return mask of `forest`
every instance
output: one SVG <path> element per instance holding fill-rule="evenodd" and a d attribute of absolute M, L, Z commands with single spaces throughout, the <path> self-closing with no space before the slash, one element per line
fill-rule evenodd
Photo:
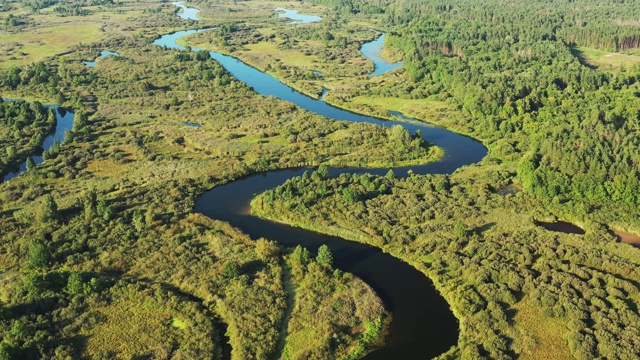
<path fill-rule="evenodd" d="M 253 198 L 252 215 L 371 246 L 407 263 L 433 282 L 458 322 L 458 340 L 439 359 L 634 359 L 640 357 L 640 249 L 620 242 L 616 234 L 640 235 L 640 50 L 639 3 L 631 1 L 540 1 L 346 0 L 272 1 L 190 0 L 184 4 L 198 8 L 201 21 L 179 19 L 175 5 L 161 0 L 78 1 L 8 0 L 0 9 L 0 176 L 44 150 L 44 162 L 0 185 L 0 359 L 357 359 L 384 347 L 394 315 L 382 292 L 334 264 L 335 253 L 327 246 L 288 248 L 269 238 L 254 238 L 226 222 L 194 212 L 194 203 L 207 191 L 251 175 L 284 169 L 315 168 Z M 482 141 L 489 153 L 482 161 L 446 174 L 399 173 L 391 168 L 446 161 L 449 154 L 398 123 L 388 127 L 331 120 L 274 97 L 259 95 L 209 56 L 208 50 L 230 55 L 311 97 L 354 112 L 397 121 L 399 113 Z M 387 34 L 381 56 L 390 62 L 404 61 L 400 69 L 369 78 L 374 65 L 360 53 L 360 47 L 383 33 Z M 72 130 L 51 149 L 42 149 L 42 141 L 56 126 L 55 110 L 47 105 L 57 105 L 76 114 Z M 197 28 L 210 29 L 178 40 L 187 50 L 170 50 L 152 44 L 162 34 Z M 323 17 L 321 22 L 293 25 L 277 16 L 276 6 Z M 565 220 L 585 230 L 583 235 L 551 231 L 540 224 Z M 386 176 L 348 173 L 354 167 L 390 168 Z M 102 50 L 116 51 L 120 56 L 99 57 Z M 327 167 L 348 169 L 330 177 Z"/>

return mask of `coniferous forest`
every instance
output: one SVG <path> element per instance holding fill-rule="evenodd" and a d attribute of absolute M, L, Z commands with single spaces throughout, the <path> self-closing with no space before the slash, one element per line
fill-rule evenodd
<path fill-rule="evenodd" d="M 164 0 L 6 0 L 0 4 L 0 176 L 7 176 L 0 184 L 0 360 L 29 359 L 513 359 L 638 359 L 640 353 L 640 1 L 412 0 L 321 0 L 287 1 L 186 0 L 177 4 Z M 60 112 L 74 115 L 62 140 L 45 147 L 45 138 L 60 133 Z M 378 40 L 382 46 L 373 58 L 362 49 Z M 295 9 L 303 20 L 287 18 Z"/>

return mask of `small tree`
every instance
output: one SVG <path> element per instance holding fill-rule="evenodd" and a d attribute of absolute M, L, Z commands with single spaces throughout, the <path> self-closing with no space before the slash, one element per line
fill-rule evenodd
<path fill-rule="evenodd" d="M 17 152 L 16 151 L 16 147 L 12 145 L 6 148 L 6 154 L 8 158 L 11 158 L 15 156 Z"/>
<path fill-rule="evenodd" d="M 0 345 L 0 360 L 10 360 L 14 359 L 13 352 L 14 352 L 12 346 L 8 344 L 5 342 L 1 342 Z"/>
<path fill-rule="evenodd" d="M 83 293 L 83 282 L 82 278 L 80 274 L 73 272 L 69 277 L 67 282 L 66 291 L 69 294 L 73 296 L 79 295 Z"/>
<path fill-rule="evenodd" d="M 296 260 L 300 263 L 304 265 L 308 264 L 311 258 L 310 255 L 309 251 L 305 248 L 299 245 L 294 249 L 294 251 L 292 254 L 292 258 Z"/>
<path fill-rule="evenodd" d="M 104 215 L 105 212 L 108 207 L 107 202 L 103 199 L 102 199 L 98 201 L 97 206 L 97 211 L 99 215 Z"/>
<path fill-rule="evenodd" d="M 231 260 L 232 261 L 228 261 L 224 264 L 222 272 L 222 276 L 227 279 L 232 279 L 238 277 L 240 274 L 240 267 L 238 263 L 238 262 Z"/>
<path fill-rule="evenodd" d="M 81 129 L 86 126 L 87 122 L 87 116 L 83 113 L 78 111 L 75 115 L 73 122 L 73 131 L 77 132 Z"/>
<path fill-rule="evenodd" d="M 135 227 L 136 231 L 140 232 L 144 229 L 145 225 L 145 218 L 141 210 L 137 210 L 133 213 L 132 222 L 133 226 Z"/>
<path fill-rule="evenodd" d="M 92 189 L 84 194 L 82 202 L 83 202 L 84 214 L 85 220 L 88 220 L 92 218 L 97 209 L 97 193 L 95 189 Z"/>
<path fill-rule="evenodd" d="M 274 241 L 270 241 L 263 238 L 261 238 L 256 241 L 256 253 L 259 258 L 264 261 L 272 260 L 276 260 L 279 252 L 278 246 Z"/>
<path fill-rule="evenodd" d="M 454 234 L 458 239 L 462 239 L 466 237 L 467 237 L 468 233 L 467 227 L 465 223 L 461 220 L 457 220 L 454 226 Z"/>
<path fill-rule="evenodd" d="M 345 188 L 344 188 L 342 192 L 343 196 L 343 200 L 349 203 L 355 203 L 359 201 L 360 199 L 360 195 L 359 193 L 356 189 L 349 187 Z"/>
<path fill-rule="evenodd" d="M 394 179 L 396 178 L 395 174 L 391 168 L 387 173 L 386 172 L 385 178 L 390 179 Z"/>
<path fill-rule="evenodd" d="M 115 211 L 112 206 L 107 206 L 104 211 L 102 215 L 104 220 L 108 221 L 114 218 L 115 216 Z"/>
<path fill-rule="evenodd" d="M 30 252 L 30 258 L 29 263 L 32 267 L 36 268 L 40 268 L 45 267 L 49 264 L 50 258 L 50 254 L 49 250 L 46 245 L 42 239 L 33 239 L 30 244 L 29 248 Z"/>
<path fill-rule="evenodd" d="M 27 292 L 28 296 L 32 299 L 37 297 L 44 292 L 46 288 L 46 284 L 44 278 L 34 273 L 31 273 L 25 277 L 23 284 L 23 289 Z"/>
<path fill-rule="evenodd" d="M 326 179 L 329 177 L 329 173 L 328 168 L 326 165 L 320 165 L 316 172 L 317 172 L 318 175 L 320 179 Z"/>
<path fill-rule="evenodd" d="M 6 310 L 3 302 L 1 300 L 0 302 L 0 322 L 4 320 L 6 318 L 7 310 Z"/>
<path fill-rule="evenodd" d="M 331 266 L 333 263 L 333 256 L 329 247 L 325 244 L 323 244 L 323 245 L 319 247 L 318 252 L 316 259 L 317 262 L 322 265 L 327 265 Z"/>
<path fill-rule="evenodd" d="M 28 157 L 26 161 L 26 170 L 29 171 L 30 171 L 35 168 L 36 165 L 34 159 L 30 157 Z"/>
<path fill-rule="evenodd" d="M 56 202 L 51 194 L 48 194 L 43 197 L 39 207 L 36 212 L 36 220 L 40 222 L 45 222 L 57 219 L 58 211 L 58 207 Z"/>

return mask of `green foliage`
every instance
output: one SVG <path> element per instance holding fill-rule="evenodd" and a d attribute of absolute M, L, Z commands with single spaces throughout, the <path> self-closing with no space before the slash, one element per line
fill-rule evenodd
<path fill-rule="evenodd" d="M 355 189 L 350 187 L 347 187 L 342 190 L 342 194 L 344 201 L 351 203 L 355 203 L 359 201 L 360 200 L 360 196 L 359 192 Z"/>
<path fill-rule="evenodd" d="M 36 166 L 36 165 L 32 157 L 28 157 L 26 161 L 26 170 L 28 171 L 32 171 Z"/>
<path fill-rule="evenodd" d="M 263 238 L 256 240 L 256 256 L 263 261 L 274 261 L 278 258 L 279 254 L 279 248 L 276 242 L 267 240 Z"/>
<path fill-rule="evenodd" d="M 57 204 L 55 200 L 51 194 L 47 194 L 41 199 L 40 203 L 36 212 L 36 216 L 35 220 L 39 223 L 43 223 L 57 219 L 58 213 L 58 208 Z"/>
<path fill-rule="evenodd" d="M 232 279 L 236 278 L 241 275 L 241 269 L 239 264 L 235 261 L 228 261 L 224 263 L 222 271 L 222 276 L 227 279 Z"/>
<path fill-rule="evenodd" d="M 282 358 L 348 358 L 354 348 L 358 348 L 360 357 L 375 348 L 383 329 L 382 321 L 387 315 L 382 304 L 373 291 L 365 283 L 349 274 L 333 275 L 340 270 L 331 271 L 331 266 L 328 262 L 320 261 L 322 257 L 326 258 L 331 257 L 330 249 L 324 245 L 319 248 L 317 262 L 312 261 L 304 262 L 299 261 L 300 254 L 304 254 L 304 248 L 297 247 L 288 259 L 288 264 L 291 269 L 291 280 L 293 284 L 294 294 L 292 314 L 287 326 L 287 336 L 282 354 Z"/>
<path fill-rule="evenodd" d="M 638 275 L 632 270 L 640 260 L 638 253 L 625 248 L 626 244 L 615 244 L 606 230 L 595 230 L 583 236 L 554 233 L 537 226 L 531 216 L 543 205 L 521 191 L 506 195 L 494 190 L 507 185 L 514 175 L 494 169 L 471 167 L 452 176 L 433 175 L 423 176 L 413 175 L 404 179 L 361 175 L 343 175 L 318 182 L 312 180 L 292 179 L 288 182 L 289 191 L 298 196 L 285 200 L 298 205 L 284 207 L 282 198 L 276 197 L 269 203 L 259 201 L 261 194 L 254 202 L 253 212 L 263 217 L 294 222 L 299 226 L 374 245 L 412 264 L 432 279 L 457 314 L 465 323 L 458 347 L 465 357 L 472 358 L 482 350 L 492 358 L 506 357 L 510 353 L 547 353 L 547 346 L 567 346 L 564 336 L 569 326 L 578 329 L 579 334 L 570 338 L 566 352 L 585 357 L 594 357 L 603 349 L 633 357 L 636 342 L 621 343 L 615 340 L 619 332 L 624 330 L 611 323 L 610 319 L 635 323 L 639 316 L 636 305 L 636 298 Z M 356 187 L 377 189 L 384 184 L 390 190 L 385 193 L 372 192 L 365 204 L 349 202 L 342 195 L 340 189 Z M 319 187 L 327 187 L 326 196 L 313 198 L 302 194 L 316 193 Z M 534 337 L 538 343 L 524 345 Z M 360 356 L 359 350 L 354 349 L 354 359 Z M 509 309 L 518 309 L 516 313 L 509 314 Z M 521 331 L 525 331 L 528 337 L 523 339 Z M 583 334 L 595 334 L 587 339 Z"/>
<path fill-rule="evenodd" d="M 324 165 L 320 165 L 320 167 L 313 173 L 317 173 L 318 178 L 320 179 L 324 179 L 328 178 L 329 175 L 327 166 L 323 164 Z"/>
<path fill-rule="evenodd" d="M 455 354 L 468 358 L 530 356 L 547 348 L 578 357 L 637 357 L 637 255 L 615 243 L 602 224 L 614 219 L 631 229 L 638 221 L 637 68 L 623 69 L 615 76 L 584 67 L 566 46 L 576 44 L 616 50 L 637 47 L 636 2 L 605 4 L 592 0 L 568 3 L 516 1 L 506 8 L 501 1 L 350 1 L 318 0 L 337 16 L 326 16 L 324 25 L 277 28 L 272 38 L 255 21 L 232 23 L 249 12 L 233 5 L 221 15 L 205 7 L 208 17 L 225 17 L 216 30 L 195 38 L 234 51 L 249 44 L 276 40 L 281 48 L 301 49 L 310 40 L 323 44 L 307 52 L 320 62 L 344 63 L 328 75 L 364 74 L 369 68 L 352 63 L 361 43 L 374 36 L 361 25 L 372 24 L 388 32 L 385 46 L 404 54 L 404 70 L 375 79 L 341 79 L 327 87 L 347 98 L 358 96 L 396 97 L 402 100 L 436 99 L 461 116 L 443 120 L 445 124 L 487 141 L 492 157 L 462 175 L 398 178 L 390 171 L 385 179 L 366 175 L 329 178 L 325 167 L 265 194 L 253 209 L 378 246 L 416 266 L 432 279 L 465 325 Z M 378 336 L 382 307 L 372 290 L 351 293 L 358 279 L 318 266 L 306 249 L 296 248 L 288 258 L 296 306 L 286 303 L 282 259 L 277 245 L 263 239 L 254 243 L 225 224 L 190 214 L 195 197 L 209 187 L 255 172 L 298 166 L 420 163 L 435 158 L 434 149 L 400 127 L 389 129 L 327 121 L 274 99 L 259 97 L 201 52 L 194 54 L 151 47 L 143 36 L 115 39 L 107 35 L 103 43 L 80 46 L 62 60 L 22 66 L 0 73 L 1 89 L 73 104 L 79 115 L 68 143 L 45 155 L 51 159 L 26 179 L 15 179 L 1 187 L 0 267 L 14 272 L 3 274 L 2 298 L 23 312 L 0 326 L 0 352 L 44 358 L 134 357 L 165 351 L 183 359 L 217 356 L 218 337 L 210 319 L 219 318 L 228 324 L 234 359 L 275 357 L 280 325 L 289 329 L 284 354 L 322 358 L 361 357 L 369 347 L 362 344 Z M 4 102 L 0 122 L 0 146 L 13 166 L 30 156 L 53 126 L 50 115 L 16 102 Z M 533 217 L 564 214 L 595 226 L 583 238 L 548 233 L 534 225 Z M 127 28 L 159 33 L 180 24 L 155 4 L 127 22 Z M 33 210 L 46 223 L 46 261 L 39 262 L 37 275 L 29 273 L 32 240 L 42 238 L 42 224 L 18 220 Z M 325 86 L 304 69 L 273 62 L 272 71 L 306 89 Z M 122 50 L 124 59 L 95 71 L 80 64 L 100 46 Z M 122 284 L 109 291 L 96 279 L 82 281 L 89 274 L 123 274 L 148 283 Z M 84 14 L 84 4 L 55 4 L 52 14 Z M 53 192 L 57 212 L 37 199 Z M 203 124 L 196 132 L 177 123 L 185 119 Z M 177 318 L 186 325 L 181 330 L 169 326 Z M 54 4 L 40 1 L 29 5 L 36 9 Z M 190 297 L 167 294 L 171 286 Z M 540 334 L 561 340 L 555 347 Z M 205 301 L 215 313 L 196 308 Z M 88 344 L 74 344 L 75 336 L 88 339 Z M 58 269 L 74 269 L 68 279 Z M 287 306 L 292 314 L 289 323 L 284 322 Z M 21 14 L 18 25 L 33 18 Z M 119 17 L 108 25 L 118 29 Z"/>
<path fill-rule="evenodd" d="M 30 266 L 34 268 L 43 268 L 49 265 L 51 258 L 50 252 L 46 243 L 42 239 L 38 238 L 39 239 L 34 239 L 30 242 L 29 249 L 30 256 L 29 261 Z"/>
<path fill-rule="evenodd" d="M 24 279 L 23 284 L 23 288 L 26 292 L 29 299 L 35 299 L 39 297 L 46 289 L 46 282 L 43 276 L 35 273 L 29 273 Z"/>
<path fill-rule="evenodd" d="M 85 113 L 78 111 L 76 111 L 73 123 L 73 130 L 74 132 L 78 132 L 82 130 L 87 124 L 88 119 Z"/>
<path fill-rule="evenodd" d="M 311 257 L 310 252 L 306 248 L 299 245 L 294 249 L 294 250 L 291 256 L 291 259 L 302 265 L 306 265 L 311 261 Z"/>
<path fill-rule="evenodd" d="M 457 220 L 455 223 L 453 233 L 457 238 L 461 239 L 465 238 L 468 234 L 468 232 L 466 224 L 461 220 Z"/>
<path fill-rule="evenodd" d="M 55 113 L 52 113 L 40 103 L 36 101 L 31 103 L 20 100 L 16 101 L 0 101 L 0 146 L 5 148 L 4 152 L 7 156 L 0 156 L 0 175 L 4 174 L 25 160 L 27 161 L 27 169 L 30 170 L 34 168 L 36 163 L 29 157 L 36 153 L 46 135 L 54 129 L 55 121 Z M 38 63 L 34 68 L 33 76 L 38 79 L 42 74 L 46 72 L 44 64 Z"/>
<path fill-rule="evenodd" d="M 16 358 L 13 355 L 13 350 L 12 346 L 8 344 L 3 341 L 4 342 L 0 342 L 0 360 L 12 360 Z"/>
<path fill-rule="evenodd" d="M 325 243 L 318 248 L 318 255 L 317 253 L 316 261 L 318 264 L 331 266 L 333 263 L 333 256 L 330 249 L 329 248 Z"/>
<path fill-rule="evenodd" d="M 75 296 L 79 295 L 83 293 L 83 282 L 82 278 L 80 274 L 74 272 L 69 275 L 67 283 L 66 290 L 70 295 Z"/>
<path fill-rule="evenodd" d="M 137 210 L 133 213 L 132 219 L 132 223 L 137 231 L 140 232 L 145 228 L 145 217 L 142 212 L 143 211 Z"/>

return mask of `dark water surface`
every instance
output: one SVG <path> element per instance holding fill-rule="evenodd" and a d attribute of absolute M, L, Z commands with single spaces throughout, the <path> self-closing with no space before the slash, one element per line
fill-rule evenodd
<path fill-rule="evenodd" d="M 565 233 L 570 234 L 575 234 L 582 235 L 586 232 L 581 228 L 571 223 L 563 221 L 558 221 L 556 222 L 536 222 L 536 224 L 543 227 L 548 230 L 552 231 Z"/>
<path fill-rule="evenodd" d="M 314 252 L 321 244 L 327 244 L 333 252 L 335 267 L 354 274 L 364 280 L 378 293 L 393 316 L 389 336 L 384 347 L 368 355 L 366 359 L 419 359 L 430 358 L 441 354 L 457 343 L 459 330 L 457 320 L 451 312 L 447 303 L 438 293 L 429 279 L 416 269 L 400 260 L 373 247 L 260 219 L 250 215 L 250 201 L 257 194 L 280 185 L 292 177 L 301 175 L 306 169 L 273 171 L 249 176 L 212 189 L 197 199 L 194 210 L 215 219 L 226 221 L 256 239 L 263 237 L 274 240 L 287 247 L 302 245 Z M 476 163 L 488 153 L 486 149 L 479 141 L 427 124 L 413 121 L 401 122 L 387 121 L 354 113 L 334 107 L 321 100 L 313 99 L 290 88 L 271 76 L 251 67 L 237 59 L 215 52 L 210 52 L 211 57 L 216 60 L 237 79 L 244 82 L 260 94 L 291 102 L 311 112 L 336 120 L 370 123 L 387 127 L 399 123 L 413 133 L 417 130 L 421 130 L 425 139 L 445 150 L 445 155 L 440 161 L 424 165 L 394 168 L 396 174 L 403 177 L 409 169 L 418 174 L 451 173 L 462 166 Z M 172 49 L 186 49 L 176 43 L 177 38 L 205 30 L 188 30 L 162 36 L 153 43 Z M 330 168 L 330 175 L 336 176 L 343 172 L 354 173 L 368 173 L 384 175 L 389 169 L 340 169 Z M 381 46 L 382 42 L 378 37 L 377 43 Z"/>
<path fill-rule="evenodd" d="M 640 248 L 640 236 L 623 232 L 619 231 L 613 231 L 616 237 L 623 243 L 624 243 Z"/>

